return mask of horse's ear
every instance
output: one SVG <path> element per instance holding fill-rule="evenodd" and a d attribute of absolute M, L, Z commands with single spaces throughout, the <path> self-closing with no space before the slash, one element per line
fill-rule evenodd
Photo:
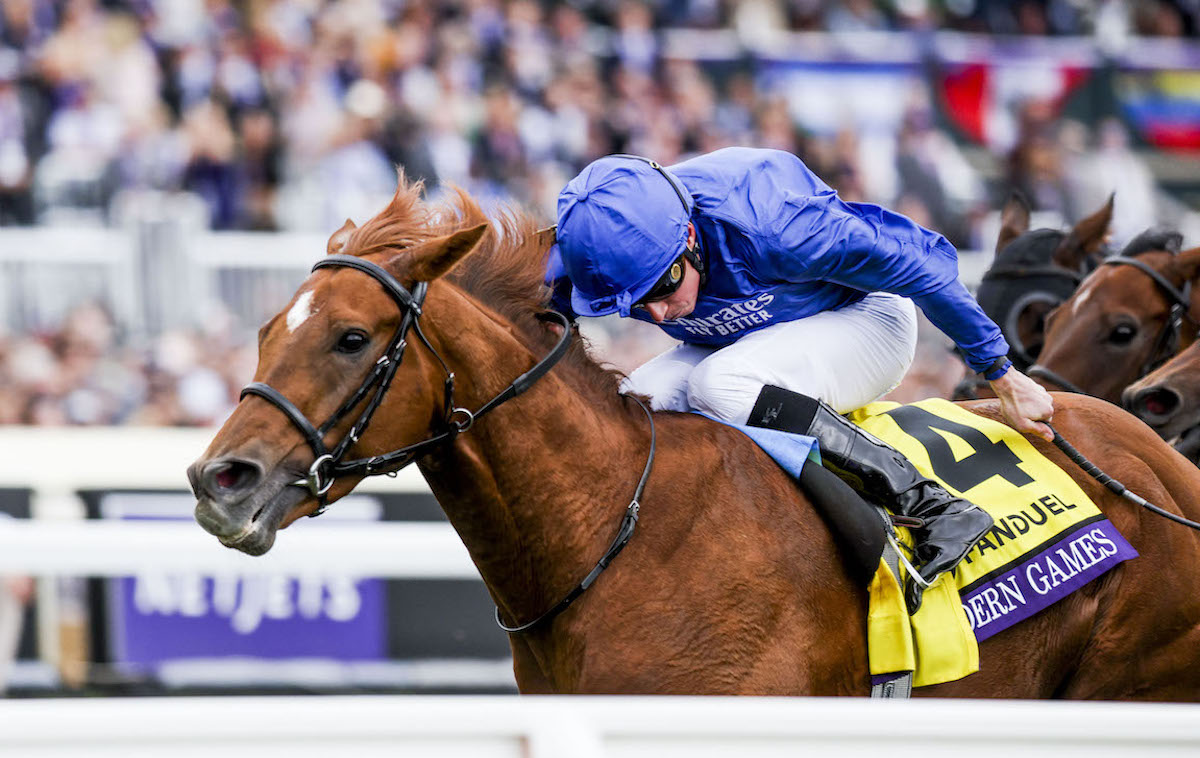
<path fill-rule="evenodd" d="M 1014 189 L 1006 202 L 1001 214 L 1001 226 L 996 245 L 996 253 L 1000 252 L 1017 237 L 1028 230 L 1030 222 L 1030 207 L 1022 194 Z"/>
<path fill-rule="evenodd" d="M 1053 254 L 1052 260 L 1059 265 L 1072 270 L 1077 270 L 1088 257 L 1100 250 L 1108 238 L 1112 218 L 1115 194 L 1110 195 L 1105 205 L 1091 215 L 1081 220 L 1063 240 Z"/>
<path fill-rule="evenodd" d="M 447 273 L 463 258 L 474 249 L 488 228 L 488 223 L 483 224 L 431 241 L 409 261 L 407 275 L 417 281 L 431 281 Z"/>
<path fill-rule="evenodd" d="M 348 218 L 340 229 L 335 232 L 329 239 L 327 243 L 327 254 L 332 255 L 337 254 L 341 252 L 353 231 L 357 228 L 353 221 Z"/>
<path fill-rule="evenodd" d="M 1200 274 L 1200 247 L 1182 251 L 1175 257 L 1171 261 L 1169 265 L 1170 269 L 1179 274 L 1183 282 L 1194 281 Z"/>

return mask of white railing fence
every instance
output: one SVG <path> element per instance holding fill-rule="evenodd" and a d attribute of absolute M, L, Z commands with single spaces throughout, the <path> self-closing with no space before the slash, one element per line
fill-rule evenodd
<path fill-rule="evenodd" d="M 304 519 L 293 528 L 282 531 L 273 550 L 257 558 L 224 548 L 190 519 L 172 522 L 87 519 L 82 491 L 187 491 L 186 467 L 204 451 L 216 430 L 139 427 L 55 428 L 0 426 L 0 487 L 30 490 L 32 519 L 0 519 L 0 574 L 39 576 L 37 631 L 39 647 L 47 664 L 60 664 L 63 600 L 60 578 L 192 574 L 211 577 L 324 577 L 479 580 L 478 573 L 453 529 L 446 523 L 355 521 L 340 518 L 354 515 L 353 495 L 316 522 Z M 356 491 L 362 493 L 429 493 L 429 488 L 413 466 L 395 478 L 377 477 L 364 481 Z M 174 515 L 189 516 L 190 505 Z"/>
<path fill-rule="evenodd" d="M 901 758 L 1010 758 L 1017 753 L 1024 758 L 1179 758 L 1200 754 L 1200 708 L 1188 705 L 988 701 L 881 701 L 808 698 L 448 697 L 357 696 L 290 698 L 200 698 L 20 701 L 0 703 L 0 748 L 6 755 L 35 756 L 119 755 L 125 758 L 285 755 L 295 758 L 353 755 L 361 757 L 411 755 L 432 758 L 726 758 L 730 756 L 852 758 L 879 754 Z"/>
<path fill-rule="evenodd" d="M 122 214 L 125 223 L 115 228 L 75 226 L 0 228 L 0 328 L 15 333 L 52 329 L 76 306 L 93 301 L 109 309 L 121 330 L 135 336 L 159 334 L 169 329 L 200 328 L 229 318 L 242 330 L 254 330 L 288 300 L 325 248 L 325 235 L 292 233 L 212 232 L 203 227 L 186 196 L 147 195 L 134 208 Z"/>

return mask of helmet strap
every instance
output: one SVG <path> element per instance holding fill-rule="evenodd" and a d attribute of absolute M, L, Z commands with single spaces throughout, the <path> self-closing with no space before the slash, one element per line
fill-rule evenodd
<path fill-rule="evenodd" d="M 700 249 L 700 242 L 697 234 L 696 244 L 691 247 L 685 247 L 683 254 L 685 258 L 697 271 L 700 275 L 700 284 L 702 288 L 707 283 L 708 273 L 702 253 Z"/>

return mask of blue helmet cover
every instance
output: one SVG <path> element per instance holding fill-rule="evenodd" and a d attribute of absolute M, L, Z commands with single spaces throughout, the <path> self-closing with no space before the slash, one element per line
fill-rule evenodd
<path fill-rule="evenodd" d="M 580 316 L 600 316 L 616 312 L 627 317 L 634 303 L 641 299 L 685 248 L 692 205 L 690 195 L 676 179 L 672 178 L 683 194 L 687 208 L 666 176 L 644 160 L 622 156 L 608 156 L 592 162 L 560 192 L 557 203 L 558 222 L 557 238 L 562 261 L 573 287 L 571 305 Z"/>

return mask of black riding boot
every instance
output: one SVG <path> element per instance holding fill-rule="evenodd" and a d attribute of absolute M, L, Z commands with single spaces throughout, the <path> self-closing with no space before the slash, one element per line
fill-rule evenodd
<path fill-rule="evenodd" d="M 921 519 L 925 526 L 914 529 L 919 574 L 926 583 L 931 583 L 942 573 L 956 566 L 993 524 L 992 517 L 972 503 L 952 495 L 937 483 L 925 477 L 897 451 L 837 413 L 826 404 L 810 397 L 767 384 L 762 390 L 748 420 L 749 425 L 809 435 L 819 440 L 823 464 L 865 497 L 902 515 Z M 915 613 L 920 606 L 923 587 L 910 579 L 905 590 L 910 613 Z"/>

